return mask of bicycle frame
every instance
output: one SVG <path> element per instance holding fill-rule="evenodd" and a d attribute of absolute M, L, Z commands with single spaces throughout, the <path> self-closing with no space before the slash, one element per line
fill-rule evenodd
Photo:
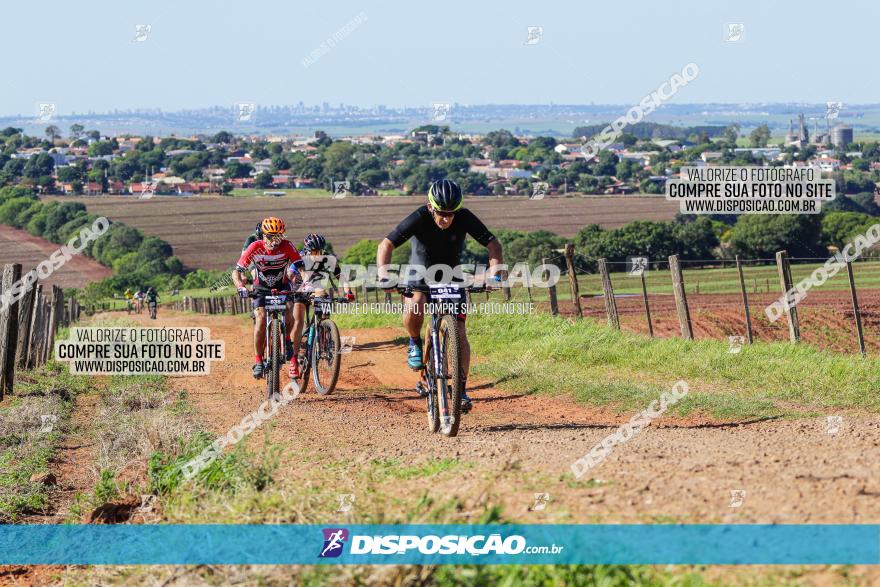
<path fill-rule="evenodd" d="M 448 386 L 456 384 L 450 381 L 452 375 L 447 372 L 447 357 L 444 356 L 445 346 L 441 344 L 441 321 L 448 316 L 455 316 L 460 312 L 459 304 L 463 303 L 459 296 L 456 302 L 445 301 L 446 298 L 455 299 L 449 296 L 450 291 L 437 290 L 437 296 L 430 286 L 409 286 L 396 289 L 406 297 L 410 297 L 415 292 L 420 292 L 426 295 L 426 302 L 440 305 L 438 311 L 432 311 L 429 334 L 431 353 L 430 370 L 427 364 L 422 371 L 420 380 L 417 385 L 417 391 L 426 397 L 430 430 L 436 433 L 438 421 L 433 414 L 443 418 L 442 434 L 453 436 L 457 434 L 458 423 L 453 419 L 451 423 L 449 420 L 456 411 L 449 408 L 447 394 Z M 463 293 L 485 291 L 485 287 L 470 287 L 453 284 L 455 288 Z M 454 364 L 460 365 L 460 354 Z M 452 332 L 458 337 L 457 328 Z"/>

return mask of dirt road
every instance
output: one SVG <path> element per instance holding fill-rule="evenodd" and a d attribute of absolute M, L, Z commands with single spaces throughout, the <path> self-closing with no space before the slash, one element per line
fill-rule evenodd
<path fill-rule="evenodd" d="M 291 448 L 283 455 L 280 474 L 301 477 L 317 464 L 298 461 L 297 446 L 318 447 L 329 462 L 349 461 L 367 464 L 371 459 L 390 458 L 419 464 L 429 458 L 456 458 L 471 465 L 463 469 L 448 489 L 467 500 L 486 490 L 486 479 L 492 479 L 491 490 L 508 516 L 522 522 L 643 522 L 880 523 L 880 480 L 876 458 L 880 451 L 880 421 L 871 415 L 837 412 L 844 417 L 838 433 L 829 433 L 826 416 L 738 424 L 692 423 L 675 420 L 665 415 L 626 443 L 618 445 L 606 460 L 575 483 L 570 466 L 632 415 L 577 404 L 562 397 L 526 395 L 499 390 L 490 382 L 472 381 L 475 410 L 465 417 L 459 437 L 450 439 L 427 433 L 422 401 L 414 395 L 415 375 L 405 367 L 403 329 L 384 328 L 342 331 L 357 340 L 352 353 L 344 355 L 341 382 L 335 394 L 323 398 L 310 391 L 279 411 L 273 440 Z M 245 317 L 197 315 L 161 312 L 157 321 L 136 317 L 143 325 L 210 326 L 213 339 L 224 339 L 227 359 L 204 377 L 171 378 L 172 387 L 186 390 L 206 425 L 219 436 L 262 402 L 265 384 L 252 378 L 251 322 Z M 548 493 L 551 499 L 544 508 L 534 509 L 535 493 Z"/>

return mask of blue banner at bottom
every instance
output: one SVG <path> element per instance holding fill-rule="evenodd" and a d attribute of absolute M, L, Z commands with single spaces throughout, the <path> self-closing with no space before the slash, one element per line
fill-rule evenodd
<path fill-rule="evenodd" d="M 880 564 L 880 525 L 334 525 L 136 525 L 114 526 L 76 525 L 0 525 L 0 564 L 432 564 Z"/>

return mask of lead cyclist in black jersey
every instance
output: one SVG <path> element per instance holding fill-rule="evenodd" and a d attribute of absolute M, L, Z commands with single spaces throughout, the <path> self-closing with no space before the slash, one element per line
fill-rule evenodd
<path fill-rule="evenodd" d="M 410 265 L 420 265 L 426 267 L 443 264 L 453 268 L 458 267 L 467 234 L 489 250 L 489 276 L 498 279 L 505 278 L 501 244 L 483 223 L 470 211 L 463 207 L 463 198 L 459 186 L 453 181 L 445 179 L 433 182 L 428 191 L 428 204 L 417 209 L 408 216 L 379 243 L 377 254 L 378 275 L 380 282 L 388 279 L 388 268 L 393 250 L 410 240 L 411 246 Z M 410 368 L 417 371 L 423 368 L 421 332 L 425 315 L 426 294 L 415 291 L 412 297 L 405 299 L 404 325 L 410 337 L 407 361 Z M 472 407 L 472 402 L 465 392 L 470 362 L 470 349 L 466 333 L 465 314 L 457 316 L 461 324 L 459 329 L 464 384 L 462 394 L 462 410 L 467 413 Z M 424 284 L 422 280 L 400 285 L 413 285 Z"/>

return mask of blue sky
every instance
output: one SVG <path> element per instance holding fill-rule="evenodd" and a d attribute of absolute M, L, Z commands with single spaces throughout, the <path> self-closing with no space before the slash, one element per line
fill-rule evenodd
<path fill-rule="evenodd" d="M 378 104 L 426 106 L 433 102 L 486 103 L 635 103 L 691 60 L 699 65 L 701 75 L 674 98 L 674 102 L 880 102 L 874 57 L 880 53 L 880 4 L 874 1 L 829 3 L 764 1 L 576 2 L 486 2 L 449 0 L 442 2 L 313 2 L 127 0 L 123 2 L 6 2 L 0 46 L 4 83 L 0 98 L 0 115 L 32 114 L 37 102 L 56 102 L 59 115 L 140 107 L 173 110 L 250 101 L 261 105 L 329 102 L 370 106 Z M 367 19 L 309 67 L 302 60 L 361 12 Z M 723 42 L 726 23 L 745 24 L 742 42 Z M 543 26 L 543 38 L 535 45 L 526 44 L 528 26 Z M 151 24 L 151 33 L 144 42 L 133 42 L 136 24 Z"/>

